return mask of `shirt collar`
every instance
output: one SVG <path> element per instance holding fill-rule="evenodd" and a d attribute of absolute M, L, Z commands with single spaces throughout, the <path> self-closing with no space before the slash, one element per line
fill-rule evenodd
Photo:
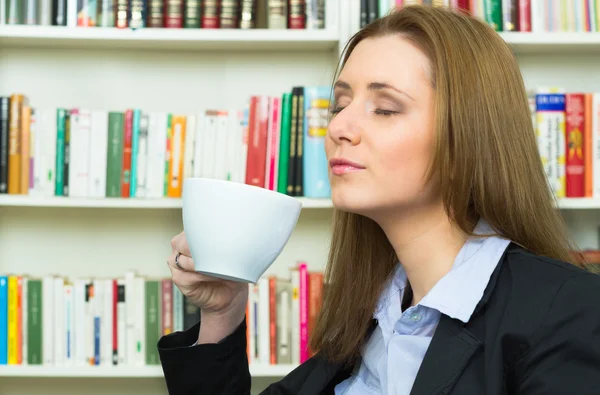
<path fill-rule="evenodd" d="M 510 244 L 510 240 L 497 236 L 490 236 L 482 238 L 474 237 L 468 239 L 459 252 L 450 271 L 438 281 L 419 303 L 420 305 L 435 309 L 441 313 L 466 323 L 470 318 L 477 305 L 481 299 L 491 276 L 506 248 Z M 385 308 L 392 297 L 403 292 L 407 284 L 407 277 L 402 265 L 398 263 L 391 283 L 385 289 L 381 296 L 377 309 L 376 317 Z M 495 233 L 486 221 L 481 218 L 473 232 L 477 234 L 487 233 L 485 234 Z"/>

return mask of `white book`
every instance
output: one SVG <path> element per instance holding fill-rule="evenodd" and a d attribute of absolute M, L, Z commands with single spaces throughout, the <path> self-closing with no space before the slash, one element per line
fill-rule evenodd
<path fill-rule="evenodd" d="M 135 196 L 141 198 L 146 197 L 148 193 L 147 182 L 149 152 L 148 148 L 149 124 L 149 115 L 146 113 L 142 113 L 140 117 L 140 122 L 138 142 L 137 168 L 136 181 L 137 183 Z"/>
<path fill-rule="evenodd" d="M 106 181 L 107 161 L 108 139 L 108 112 L 103 110 L 96 110 L 91 112 L 91 130 L 89 142 L 89 150 L 90 154 L 89 159 L 89 170 L 90 168 L 88 187 L 88 196 L 95 197 L 101 198 L 106 196 Z"/>
<path fill-rule="evenodd" d="M 127 322 L 126 318 L 127 314 L 126 299 L 126 279 L 118 279 L 117 284 L 117 355 L 113 357 L 113 365 L 123 365 L 127 363 L 126 357 L 127 353 L 127 327 L 126 329 Z"/>
<path fill-rule="evenodd" d="M 239 168 L 240 170 L 241 154 L 241 141 L 242 137 L 240 119 L 240 112 L 237 110 L 231 109 L 228 114 L 227 126 L 228 132 L 226 162 L 227 173 L 228 173 L 231 181 L 241 183 Z"/>
<path fill-rule="evenodd" d="M 126 347 L 125 354 L 125 363 L 128 365 L 134 365 L 136 358 L 136 348 L 137 344 L 136 325 L 137 314 L 136 309 L 140 308 L 137 304 L 136 281 L 136 276 L 134 272 L 128 271 L 125 275 L 125 299 L 126 303 L 125 324 Z"/>
<path fill-rule="evenodd" d="M 136 345 L 134 364 L 140 366 L 145 365 L 145 357 L 146 353 L 145 350 L 146 346 L 145 337 L 145 326 L 146 320 L 145 311 L 145 279 L 142 277 L 135 277 L 135 324 L 134 326 Z"/>
<path fill-rule="evenodd" d="M 36 116 L 37 133 L 41 141 L 41 148 L 36 151 L 36 156 L 35 161 L 40 167 L 39 192 L 42 196 L 51 197 L 55 195 L 56 158 L 57 130 L 57 108 L 50 108 L 37 111 Z"/>
<path fill-rule="evenodd" d="M 190 115 L 186 117 L 186 126 L 184 148 L 184 167 L 182 180 L 188 178 L 193 177 L 194 157 L 195 149 L 194 149 L 196 133 L 196 115 Z"/>
<path fill-rule="evenodd" d="M 194 134 L 195 134 L 194 142 L 193 165 L 193 177 L 203 177 L 203 156 L 204 136 L 204 132 L 206 123 L 205 114 L 204 112 L 201 112 L 196 115 L 195 126 Z"/>
<path fill-rule="evenodd" d="M 101 329 L 100 340 L 100 344 L 101 348 L 100 353 L 100 365 L 107 366 L 112 365 L 113 349 L 113 341 L 112 337 L 113 331 L 113 304 L 114 294 L 113 279 L 107 279 L 102 281 L 103 286 L 102 301 L 103 305 L 102 310 L 102 314 L 100 318 Z"/>
<path fill-rule="evenodd" d="M 52 25 L 52 0 L 39 0 L 39 25 L 48 26 Z"/>
<path fill-rule="evenodd" d="M 202 170 L 203 172 L 202 177 L 207 178 L 215 178 L 216 174 L 215 169 L 215 162 L 216 148 L 217 118 L 216 111 L 206 111 L 205 116 L 204 134 L 202 160 Z"/>
<path fill-rule="evenodd" d="M 148 146 L 147 177 L 147 197 L 154 198 L 160 198 L 164 196 L 164 184 L 165 172 L 166 150 L 167 128 L 167 113 L 162 112 L 158 113 L 150 113 L 148 121 Z"/>
<path fill-rule="evenodd" d="M 90 279 L 77 278 L 74 282 L 74 314 L 75 318 L 74 327 L 74 332 L 75 336 L 74 343 L 75 366 L 83 366 L 89 364 L 86 355 L 86 330 L 87 326 L 86 315 L 87 302 L 86 285 L 89 283 Z"/>
<path fill-rule="evenodd" d="M 56 277 L 54 280 L 53 294 L 54 306 L 54 366 L 64 366 L 66 357 L 66 339 L 65 316 L 64 312 L 65 308 L 64 299 L 64 279 L 60 277 Z"/>
<path fill-rule="evenodd" d="M 91 123 L 91 114 L 89 110 L 81 109 L 72 109 L 70 113 L 70 139 L 69 152 L 70 156 L 69 161 L 69 196 L 74 197 L 88 197 L 88 190 L 90 167 L 90 145 Z"/>
<path fill-rule="evenodd" d="M 255 353 L 256 347 L 255 315 L 257 310 L 255 306 L 257 299 L 255 290 L 256 286 L 254 283 L 249 283 L 248 310 L 248 316 L 246 317 L 248 332 L 248 346 L 250 351 L 248 355 L 248 364 L 258 363 L 257 354 Z"/>
<path fill-rule="evenodd" d="M 43 297 L 42 302 L 42 326 L 43 330 L 42 337 L 42 345 L 43 365 L 50 366 L 54 365 L 54 333 L 55 329 L 54 322 L 54 278 L 50 275 L 42 277 L 42 293 Z"/>
<path fill-rule="evenodd" d="M 228 155 L 228 134 L 229 136 L 228 123 L 229 117 L 227 111 L 220 111 L 217 113 L 216 128 L 216 144 L 214 160 L 214 178 L 221 180 L 228 180 L 228 169 L 226 164 L 228 161 L 227 157 Z"/>
<path fill-rule="evenodd" d="M 71 0 L 66 2 L 67 4 L 67 26 L 70 27 L 76 27 L 77 25 L 77 2 L 73 0 Z"/>
<path fill-rule="evenodd" d="M 183 320 L 183 304 L 184 298 L 182 293 L 174 283 L 172 287 L 173 299 L 173 332 L 183 331 L 184 327 Z"/>
<path fill-rule="evenodd" d="M 269 280 L 267 277 L 263 277 L 258 280 L 258 353 L 259 351 L 258 360 L 259 364 L 269 364 L 270 360 L 270 323 L 269 294 Z"/>
<path fill-rule="evenodd" d="M 247 109 L 240 113 L 240 122 L 241 144 L 241 153 L 240 160 L 238 166 L 239 176 L 240 182 L 245 183 L 246 177 L 247 162 L 248 146 L 248 135 L 249 131 L 248 124 L 248 109 Z"/>
<path fill-rule="evenodd" d="M 87 365 L 92 365 L 94 358 L 94 315 L 95 311 L 94 306 L 94 280 L 91 280 L 87 285 L 86 292 L 87 296 L 86 301 L 85 321 L 86 325 L 85 332 L 85 358 L 87 362 Z"/>
<path fill-rule="evenodd" d="M 33 196 L 38 195 L 40 174 L 40 163 L 36 159 L 41 149 L 41 145 L 37 121 L 38 110 L 34 108 L 31 108 L 30 119 L 29 153 L 31 167 L 30 172 L 33 178 L 30 182 L 28 194 Z"/>
<path fill-rule="evenodd" d="M 73 285 L 69 283 L 65 283 L 63 288 L 64 294 L 64 304 L 65 308 L 64 312 L 65 332 L 65 337 L 66 341 L 65 348 L 65 366 L 73 366 L 76 364 L 75 337 L 75 290 Z"/>

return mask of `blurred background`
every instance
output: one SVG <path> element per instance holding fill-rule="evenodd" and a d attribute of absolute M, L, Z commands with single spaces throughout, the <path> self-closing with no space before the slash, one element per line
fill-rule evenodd
<path fill-rule="evenodd" d="M 170 239 L 182 230 L 181 195 L 185 177 L 210 177 L 259 186 L 300 198 L 304 208 L 297 226 L 282 254 L 258 283 L 249 285 L 248 324 L 248 351 L 255 394 L 282 377 L 313 353 L 305 347 L 322 299 L 324 266 L 327 258 L 332 210 L 323 146 L 331 82 L 345 43 L 359 28 L 394 9 L 422 2 L 409 0 L 0 0 L 0 395 L 166 394 L 156 343 L 160 336 L 188 328 L 197 322 L 199 311 L 185 300 L 170 280 L 166 260 L 170 253 Z M 600 33 L 600 11 L 597 0 L 429 0 L 428 5 L 455 8 L 490 23 L 514 50 L 519 62 L 529 95 L 532 120 L 537 132 L 541 156 L 560 211 L 593 270 L 598 266 L 600 204 L 600 98 Z"/>

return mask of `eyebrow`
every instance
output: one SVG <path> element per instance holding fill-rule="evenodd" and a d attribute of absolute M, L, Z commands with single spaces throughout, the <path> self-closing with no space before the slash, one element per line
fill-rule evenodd
<path fill-rule="evenodd" d="M 387 83 L 383 82 L 372 82 L 367 85 L 368 90 L 374 91 L 387 90 L 392 90 L 400 94 L 405 96 L 414 101 L 416 100 L 411 96 L 405 92 Z M 334 84 L 334 88 L 346 90 L 352 90 L 351 86 L 346 81 L 339 80 Z"/>

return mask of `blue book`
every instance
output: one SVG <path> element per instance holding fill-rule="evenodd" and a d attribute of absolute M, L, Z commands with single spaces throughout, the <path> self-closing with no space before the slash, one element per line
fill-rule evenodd
<path fill-rule="evenodd" d="M 303 156 L 302 160 L 303 172 L 303 196 L 311 198 L 330 198 L 331 192 L 328 174 L 328 163 L 325 152 L 325 138 L 327 130 L 328 118 L 328 113 L 331 95 L 331 88 L 327 86 L 309 86 L 304 88 L 304 105 L 303 136 Z"/>
<path fill-rule="evenodd" d="M 134 198 L 136 194 L 137 178 L 137 168 L 139 145 L 140 124 L 141 114 L 140 109 L 134 109 L 133 113 L 132 132 L 132 149 L 131 162 L 130 185 L 130 197 Z"/>
<path fill-rule="evenodd" d="M 565 111 L 566 105 L 565 94 L 557 93 L 549 93 L 545 94 L 536 94 L 536 111 L 556 111 L 560 112 Z"/>
<path fill-rule="evenodd" d="M 7 365 L 8 361 L 8 276 L 0 276 L 0 365 Z"/>

